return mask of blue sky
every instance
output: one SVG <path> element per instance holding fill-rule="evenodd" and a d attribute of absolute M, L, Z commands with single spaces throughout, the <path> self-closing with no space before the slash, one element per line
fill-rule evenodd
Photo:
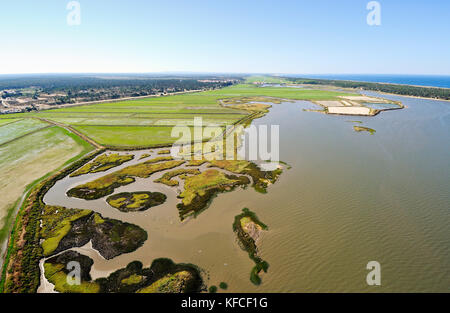
<path fill-rule="evenodd" d="M 81 25 L 67 26 L 67 0 L 1 0 L 0 34 L 2 38 L 0 53 L 0 73 L 89 72 L 156 72 L 165 71 L 291 73 L 347 73 L 450 74 L 450 0 L 381 0 L 381 26 L 369 26 L 366 22 L 368 0 L 222 0 L 122 0 L 79 0 L 81 7 Z"/>

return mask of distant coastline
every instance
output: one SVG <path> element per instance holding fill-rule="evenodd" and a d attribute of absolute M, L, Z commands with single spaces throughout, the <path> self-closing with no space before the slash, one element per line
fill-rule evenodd
<path fill-rule="evenodd" d="M 381 83 L 414 86 L 421 87 L 450 88 L 450 75 L 405 75 L 395 74 L 391 75 L 385 74 L 384 75 L 378 74 L 317 74 L 306 75 L 287 75 L 287 77 L 293 78 L 302 77 L 310 79 L 342 80 L 347 81 L 360 82 Z"/>
<path fill-rule="evenodd" d="M 314 78 L 284 77 L 285 81 L 292 84 L 297 84 L 311 86 L 331 86 L 339 88 L 372 91 L 388 94 L 422 98 L 430 99 L 445 100 L 450 101 L 450 88 L 431 86 L 405 84 L 401 84 L 393 82 L 374 82 L 366 81 L 348 80 L 334 79 Z M 450 76 L 449 79 L 449 85 L 450 83 Z"/>

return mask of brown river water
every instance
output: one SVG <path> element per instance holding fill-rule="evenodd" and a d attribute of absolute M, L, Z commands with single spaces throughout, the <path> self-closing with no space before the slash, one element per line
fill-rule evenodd
<path fill-rule="evenodd" d="M 104 199 L 89 201 L 65 197 L 66 191 L 72 187 L 105 174 L 91 174 L 60 180 L 44 197 L 46 204 L 95 210 L 104 216 L 136 224 L 148 231 L 148 239 L 142 247 L 132 253 L 122 255 L 108 261 L 88 246 L 76 249 L 95 260 L 91 274 L 94 278 L 103 277 L 135 260 L 139 260 L 148 267 L 154 258 L 167 257 L 179 262 L 196 264 L 205 271 L 204 278 L 207 285 L 217 285 L 223 281 L 227 283 L 229 292 L 450 292 L 450 102 L 366 93 L 404 102 L 406 109 L 387 112 L 371 117 L 334 116 L 301 110 L 312 107 L 310 103 L 298 101 L 275 104 L 268 115 L 252 122 L 256 125 L 280 124 L 280 159 L 293 167 L 284 171 L 277 183 L 269 187 L 267 194 L 260 194 L 250 188 L 217 195 L 208 209 L 195 218 L 180 223 L 176 206 L 176 189 L 152 182 L 164 173 L 155 174 L 149 179 L 137 179 L 136 183 L 116 189 L 116 192 L 149 190 L 163 192 L 168 196 L 166 203 L 143 212 L 123 213 L 109 206 Z M 269 228 L 259 240 L 260 256 L 270 264 L 268 273 L 262 275 L 262 285 L 254 286 L 248 278 L 253 264 L 247 254 L 239 248 L 232 227 L 233 219 L 245 206 L 254 211 Z M 378 261 L 381 265 L 381 286 L 368 286 L 366 282 L 366 266 L 369 261 Z M 376 129 L 374 136 L 364 132 L 358 133 L 353 130 L 355 124 Z M 149 151 L 134 151 L 135 159 L 105 173 L 137 163 L 140 155 Z M 44 281 L 39 292 L 50 292 L 53 287 Z"/>

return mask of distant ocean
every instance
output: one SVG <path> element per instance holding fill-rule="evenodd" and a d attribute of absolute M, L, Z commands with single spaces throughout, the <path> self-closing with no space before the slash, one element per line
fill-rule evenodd
<path fill-rule="evenodd" d="M 314 78 L 341 80 L 362 81 L 367 82 L 371 82 L 390 83 L 411 85 L 426 86 L 439 87 L 450 88 L 450 76 L 432 75 L 388 75 L 348 74 L 337 75 L 332 74 L 326 75 L 303 75 L 299 74 L 297 75 L 289 75 L 293 77 Z"/>

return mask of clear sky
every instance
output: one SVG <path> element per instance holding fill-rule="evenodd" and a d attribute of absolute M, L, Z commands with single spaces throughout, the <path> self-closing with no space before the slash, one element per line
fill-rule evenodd
<path fill-rule="evenodd" d="M 369 26 L 366 21 L 368 0 L 146 0 L 80 0 L 81 25 L 71 27 L 67 23 L 67 0 L 0 0 L 0 33 L 2 40 L 0 51 L 0 73 L 99 72 L 148 72 L 171 71 L 260 73 L 374 73 L 405 74 L 450 74 L 450 0 L 381 0 L 381 26 Z"/>

